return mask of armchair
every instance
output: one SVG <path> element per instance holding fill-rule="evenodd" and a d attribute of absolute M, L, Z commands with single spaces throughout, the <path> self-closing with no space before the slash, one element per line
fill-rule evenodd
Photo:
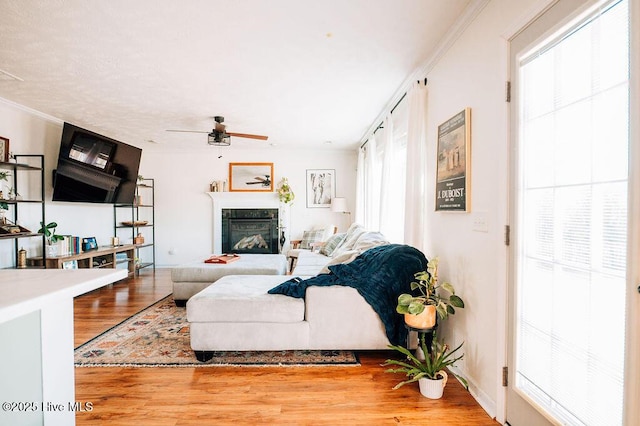
<path fill-rule="evenodd" d="M 299 255 L 303 251 L 308 251 L 315 252 L 321 249 L 321 248 L 329 237 L 337 232 L 337 227 L 332 225 L 322 228 L 318 228 L 307 231 L 304 231 L 302 239 L 296 240 L 291 240 L 290 243 L 292 248 L 287 252 L 287 259 L 288 257 L 290 272 L 294 269 L 295 264 Z"/>

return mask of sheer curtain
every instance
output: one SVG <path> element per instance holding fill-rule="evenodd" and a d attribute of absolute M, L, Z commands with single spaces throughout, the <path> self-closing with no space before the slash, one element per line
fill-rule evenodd
<path fill-rule="evenodd" d="M 423 250 L 425 229 L 424 222 L 424 212 L 426 204 L 426 191 L 425 184 L 427 180 L 426 171 L 426 110 L 427 88 L 415 82 L 407 93 L 408 105 L 408 114 L 407 147 L 405 203 L 404 243 Z"/>
<path fill-rule="evenodd" d="M 366 229 L 372 231 L 379 231 L 379 213 L 380 191 L 380 177 L 377 150 L 377 141 L 374 134 L 369 139 L 366 145 L 365 158 L 365 200 L 365 211 L 363 224 Z"/>
<path fill-rule="evenodd" d="M 394 131 L 393 120 L 390 114 L 384 119 L 379 152 L 380 150 L 382 158 L 380 162 L 381 166 L 379 213 L 379 231 L 390 239 L 394 240 L 394 219 L 393 214 L 395 210 L 393 203 L 393 196 L 394 184 L 392 168 L 395 156 Z"/>
<path fill-rule="evenodd" d="M 356 204 L 354 217 L 355 223 L 362 224 L 364 223 L 365 211 L 365 192 L 366 184 L 365 161 L 365 150 L 362 146 L 358 151 L 356 182 Z"/>

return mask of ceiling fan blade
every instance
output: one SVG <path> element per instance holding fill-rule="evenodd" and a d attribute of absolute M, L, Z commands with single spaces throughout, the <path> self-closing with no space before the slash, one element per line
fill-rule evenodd
<path fill-rule="evenodd" d="M 267 140 L 269 136 L 258 135 L 239 133 L 237 133 L 227 132 L 228 135 L 236 137 L 245 138 L 256 139 L 263 140 Z"/>
<path fill-rule="evenodd" d="M 205 131 L 187 130 L 169 129 L 165 130 L 168 132 L 172 132 L 189 133 L 205 133 L 207 134 L 211 132 L 209 131 Z"/>

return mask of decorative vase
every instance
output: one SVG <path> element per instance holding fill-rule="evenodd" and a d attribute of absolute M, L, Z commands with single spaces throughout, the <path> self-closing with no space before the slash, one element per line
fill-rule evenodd
<path fill-rule="evenodd" d="M 418 380 L 420 391 L 422 395 L 428 398 L 433 399 L 439 399 L 442 397 L 444 389 L 446 385 L 448 377 L 447 373 L 441 370 L 438 374 L 442 378 L 433 380 L 435 379 L 422 378 Z"/>
<path fill-rule="evenodd" d="M 413 328 L 420 329 L 429 329 L 434 327 L 436 323 L 436 307 L 433 305 L 425 305 L 425 310 L 421 313 L 416 315 L 412 314 L 404 314 L 405 323 L 409 326 Z"/>

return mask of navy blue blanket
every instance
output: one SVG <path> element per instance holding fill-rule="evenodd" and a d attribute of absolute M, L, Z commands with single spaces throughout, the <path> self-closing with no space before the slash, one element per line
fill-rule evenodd
<path fill-rule="evenodd" d="M 326 286 L 337 285 L 354 287 L 359 293 L 372 307 L 379 316 L 385 327 L 386 334 L 390 342 L 395 345 L 405 344 L 407 332 L 402 315 L 396 313 L 397 299 L 400 294 L 411 292 L 410 284 L 414 279 L 414 273 L 426 270 L 427 260 L 422 252 L 408 245 L 391 244 L 372 248 L 364 252 L 353 261 L 347 264 L 338 264 L 329 266 L 330 273 L 323 274 L 304 280 L 297 277 L 289 280 L 270 290 L 269 294 L 282 294 L 298 298 L 304 298 L 307 286 Z"/>

